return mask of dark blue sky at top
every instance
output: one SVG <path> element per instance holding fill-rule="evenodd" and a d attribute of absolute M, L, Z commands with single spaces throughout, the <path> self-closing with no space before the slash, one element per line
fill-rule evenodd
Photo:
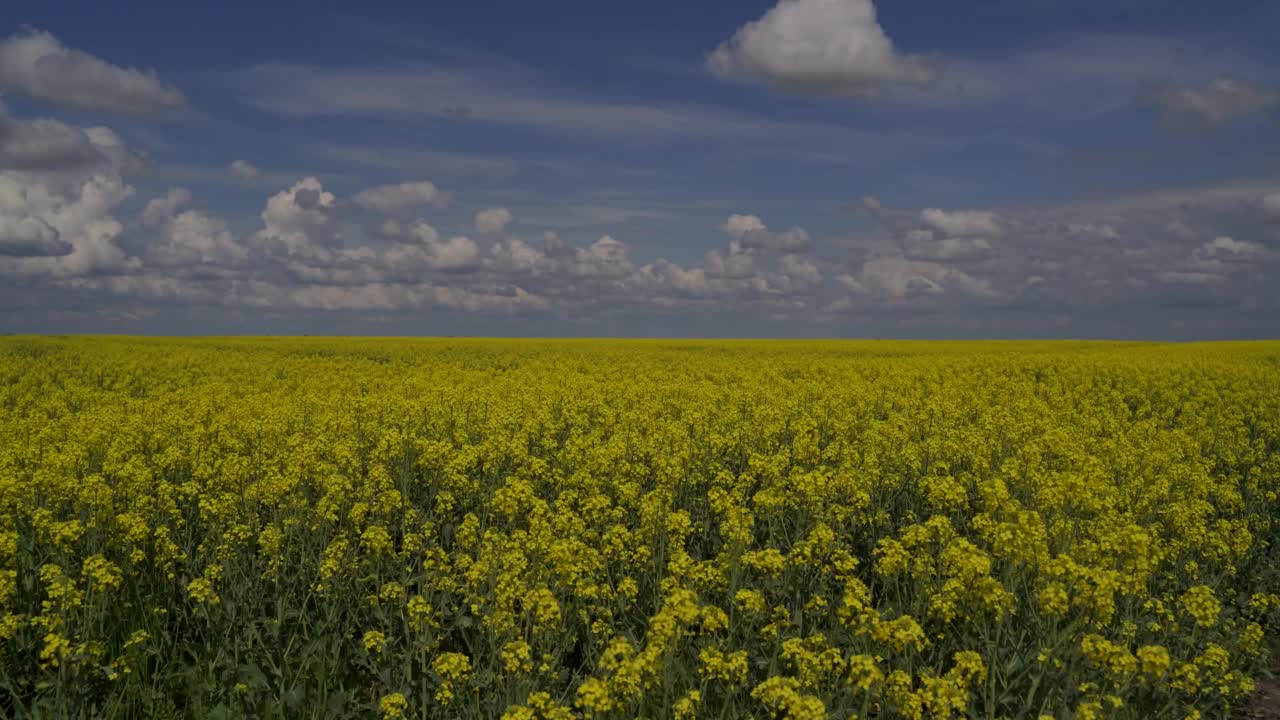
<path fill-rule="evenodd" d="M 708 70 L 707 55 L 776 5 L 771 0 L 683 2 L 263 3 L 65 3 L 16 1 L 0 6 L 0 38 L 38 30 L 111 65 L 153 72 L 186 96 L 178 111 L 137 115 L 68 109 L 0 88 L 7 113 L 20 120 L 49 117 L 78 127 L 109 126 L 148 166 L 124 177 L 133 191 L 112 210 L 125 227 L 115 242 L 143 253 L 152 239 L 132 221 L 149 201 L 179 186 L 191 192 L 191 206 L 225 224 L 237 243 L 253 247 L 267 199 L 312 176 L 342 201 L 371 186 L 430 180 L 453 198 L 420 214 L 444 236 L 477 234 L 472 216 L 483 208 L 508 208 L 515 219 L 502 231 L 478 242 L 482 254 L 508 236 L 536 245 L 547 231 L 582 249 L 606 234 L 623 242 L 635 269 L 662 258 L 694 271 L 730 239 L 721 228 L 730 214 L 758 216 L 774 232 L 801 226 L 813 241 L 789 262 L 813 262 L 821 279 L 755 295 L 701 288 L 657 303 L 619 275 L 610 287 L 581 286 L 583 274 L 534 281 L 480 274 L 422 275 L 417 282 L 506 296 L 520 288 L 550 298 L 531 313 L 484 315 L 484 326 L 521 334 L 780 334 L 1091 334 L 1172 336 L 1277 334 L 1265 288 L 1280 238 L 1264 203 L 1280 179 L 1280 115 L 1271 99 L 1280 82 L 1280 4 L 1256 0 L 1210 3 L 1185 0 L 1006 0 L 878 2 L 876 18 L 897 52 L 926 57 L 941 73 L 930 86 L 887 85 L 877 98 L 779 88 L 744 73 L 726 78 Z M 200 330 L 198 318 L 219 317 L 222 333 L 239 327 L 219 312 L 226 287 L 166 307 L 127 292 L 105 292 L 97 280 L 93 291 L 47 315 L 29 298 L 4 329 Z M 1077 306 L 1088 250 L 1061 262 L 1042 259 L 1073 251 L 1052 227 L 1104 225 L 1142 261 L 1102 284 L 1134 290 L 1116 295 L 1114 314 Z M 287 307 L 288 286 L 304 283 L 295 270 L 270 280 L 283 293 L 276 321 L 245 314 L 245 331 L 361 323 L 362 307 Z M 379 301 L 378 321 L 393 332 L 463 331 L 480 316 L 418 299 L 403 305 Z M 995 213 L 997 229 L 983 257 L 948 254 L 972 237 L 940 250 L 948 231 L 922 220 L 925 208 Z M 1176 92 L 1202 92 L 1221 77 L 1242 83 L 1262 101 L 1218 116 Z M 67 277 L 17 269 L 24 298 L 66 294 Z M 373 219 L 344 209 L 337 246 L 357 248 Z M 1215 188 L 1256 188 L 1253 215 L 1224 208 Z M 1229 265 L 1199 246 L 1221 235 L 1239 241 Z M 254 179 L 234 178 L 225 171 L 231 160 L 247 160 L 260 171 Z M 782 254 L 754 249 L 756 271 L 772 273 Z M 1229 280 L 1244 254 L 1257 271 L 1248 284 Z M 1176 249 L 1164 239 L 1176 220 L 1191 228 Z M 1049 297 L 1031 297 L 1026 284 L 1055 286 L 1054 271 L 1065 273 Z M 1237 330 L 1220 334 L 1213 312 L 1230 313 Z M 1188 306 L 1217 308 L 1190 323 L 1178 314 Z M 977 307 L 950 295 L 983 286 Z M 325 293 L 365 292 L 330 278 Z M 964 331 L 947 314 L 966 307 Z M 900 263 L 886 276 L 876 257 Z M 686 299 L 697 312 L 669 314 Z M 154 271 L 186 279 L 189 268 Z"/>
<path fill-rule="evenodd" d="M 24 24 L 43 29 L 55 28 L 66 44 L 112 58 L 120 64 L 182 71 L 268 60 L 359 62 L 402 59 L 414 55 L 414 42 L 423 39 L 512 55 L 525 55 L 563 69 L 585 71 L 582 48 L 613 54 L 619 51 L 692 62 L 745 20 L 759 17 L 774 4 L 765 0 L 706 0 L 693 7 L 681 2 L 603 3 L 580 0 L 534 3 L 509 0 L 468 3 L 428 3 L 401 1 L 359 4 L 329 0 L 272 3 L 54 2 L 15 0 L 0 10 L 0 19 L 11 28 Z M 940 0 L 901 0 L 876 6 L 881 23 L 902 49 L 998 53 L 1011 46 L 1033 44 L 1037 36 L 1069 32 L 1164 33 L 1214 34 L 1232 42 L 1257 43 L 1261 50 L 1272 40 L 1280 9 L 1266 0 L 1233 0 L 1221 3 L 1174 0 L 976 0 L 962 4 Z"/>

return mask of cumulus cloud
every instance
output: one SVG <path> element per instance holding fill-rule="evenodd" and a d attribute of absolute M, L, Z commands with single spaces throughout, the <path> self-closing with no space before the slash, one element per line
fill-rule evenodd
<path fill-rule="evenodd" d="M 748 248 L 793 252 L 803 250 L 809 246 L 811 241 L 809 235 L 803 228 L 794 227 L 788 230 L 777 233 L 764 230 L 744 234 L 739 240 L 743 247 Z"/>
<path fill-rule="evenodd" d="M 512 213 L 505 208 L 491 208 L 477 212 L 474 218 L 474 225 L 477 231 L 484 234 L 501 234 L 514 219 Z"/>
<path fill-rule="evenodd" d="M 995 214 L 987 211 L 946 211 L 936 208 L 928 208 L 921 211 L 920 218 L 923 223 L 949 237 L 958 237 L 982 235 L 996 235 L 1000 233 Z"/>
<path fill-rule="evenodd" d="M 44 178 L 20 173 L 0 173 L 0 226 L 7 255 L 21 257 L 0 264 L 0 273 L 18 275 L 50 275 L 64 277 L 99 272 L 128 270 L 140 264 L 137 258 L 130 257 L 117 243 L 124 228 L 114 214 L 115 209 L 134 192 L 118 175 L 100 173 L 85 178 L 69 179 Z"/>
<path fill-rule="evenodd" d="M 249 252 L 236 241 L 223 221 L 195 210 L 188 210 L 179 214 L 168 223 L 163 241 L 153 247 L 148 259 L 154 259 L 165 265 L 189 267 L 195 265 L 212 265 L 223 267 L 234 265 L 244 260 Z"/>
<path fill-rule="evenodd" d="M 749 215 L 732 214 L 719 228 L 737 239 L 750 232 L 762 231 L 766 228 L 759 216 Z"/>
<path fill-rule="evenodd" d="M 751 252 L 745 250 L 735 239 L 727 249 L 716 249 L 708 252 L 704 258 L 704 266 L 707 274 L 717 277 L 730 278 L 746 278 L 754 274 L 754 260 Z"/>
<path fill-rule="evenodd" d="M 1265 251 L 1260 245 L 1246 241 L 1239 241 L 1227 236 L 1219 236 L 1197 248 L 1197 252 L 1203 256 L 1216 259 L 1231 258 L 1250 258 L 1261 254 Z"/>
<path fill-rule="evenodd" d="M 422 220 L 418 220 L 410 227 L 406 240 L 397 243 L 385 252 L 383 258 L 389 272 L 398 277 L 415 277 L 424 271 L 465 271 L 477 269 L 480 259 L 480 248 L 474 240 L 465 236 L 457 236 L 444 240 L 435 228 Z"/>
<path fill-rule="evenodd" d="M 439 242 L 440 235 L 436 228 L 428 223 L 424 219 L 419 218 L 409 225 L 407 229 L 407 233 L 418 242 L 424 244 L 431 244 Z"/>
<path fill-rule="evenodd" d="M 968 260 L 986 257 L 992 249 L 991 243 L 986 238 L 963 236 L 938 238 L 932 230 L 912 230 L 905 235 L 903 244 L 909 256 L 920 259 L 943 260 Z"/>
<path fill-rule="evenodd" d="M 885 256 L 869 260 L 862 265 L 860 275 L 852 280 L 858 285 L 891 298 L 900 299 L 916 295 L 940 294 L 951 291 L 964 295 L 980 297 L 993 297 L 997 294 L 989 281 L 974 277 L 967 273 L 938 263 L 910 259 L 900 256 Z"/>
<path fill-rule="evenodd" d="M 1214 80 L 1206 87 L 1166 86 L 1149 92 L 1150 99 L 1170 117 L 1182 116 L 1191 118 L 1206 126 L 1217 126 L 1239 117 L 1261 111 L 1273 105 L 1280 96 L 1274 91 L 1257 87 L 1245 81 L 1222 77 Z"/>
<path fill-rule="evenodd" d="M 470 238 L 465 236 L 455 236 L 443 241 L 438 241 L 428 244 L 428 266 L 433 269 L 444 270 L 461 270 L 473 267 L 478 263 L 480 252 L 478 244 Z"/>
<path fill-rule="evenodd" d="M 307 177 L 268 199 L 266 206 L 261 215 L 264 226 L 253 238 L 269 252 L 324 261 L 332 257 L 331 249 L 337 242 L 335 217 L 337 203 L 334 195 L 324 190 L 319 180 L 314 177 Z"/>
<path fill-rule="evenodd" d="M 473 312 L 504 312 L 511 313 L 532 310 L 545 310 L 549 305 L 547 300 L 517 287 L 505 288 L 508 292 L 480 292 L 468 289 L 429 283 L 401 284 L 371 283 L 349 287 L 314 285 L 289 290 L 283 298 L 296 307 L 327 310 L 396 310 L 408 307 L 436 306 Z M 280 293 L 277 288 L 255 288 L 255 294 Z"/>
<path fill-rule="evenodd" d="M 85 127 L 85 133 L 108 167 L 123 174 L 129 174 L 143 172 L 149 165 L 149 159 L 144 155 L 128 148 L 118 134 L 110 128 L 103 126 Z"/>
<path fill-rule="evenodd" d="M 708 68 L 721 77 L 744 75 L 759 79 L 779 89 L 792 92 L 862 96 L 874 96 L 888 83 L 929 84 L 937 78 L 937 72 L 923 56 L 898 52 L 877 20 L 873 0 L 780 0 L 764 16 L 739 28 L 730 39 L 716 48 L 707 59 Z"/>
<path fill-rule="evenodd" d="M 867 288 L 859 279 L 848 273 L 842 273 L 836 276 L 836 281 L 840 286 L 849 291 L 858 294 L 864 294 L 868 292 Z M 841 306 L 831 309 L 843 309 L 850 306 L 842 304 Z"/>
<path fill-rule="evenodd" d="M 557 266 L 556 261 L 549 257 L 545 249 L 536 248 L 517 238 L 506 238 L 496 243 L 491 247 L 488 261 L 488 266 L 495 271 L 504 274 L 518 274 L 543 275 L 552 272 Z"/>
<path fill-rule="evenodd" d="M 566 248 L 568 244 L 561 238 L 559 234 L 553 231 L 545 231 L 543 235 L 543 249 L 546 254 L 551 255 L 561 254 Z"/>
<path fill-rule="evenodd" d="M 705 270 L 698 268 L 687 269 L 665 259 L 660 258 L 654 262 L 647 264 L 636 270 L 628 280 L 628 284 L 632 289 L 641 293 L 648 293 L 662 299 L 667 292 L 683 296 L 702 296 L 713 290 Z"/>
<path fill-rule="evenodd" d="M 177 208 L 191 202 L 192 198 L 191 193 L 185 188 L 177 187 L 169 190 L 165 196 L 154 198 L 148 202 L 140 216 L 141 223 L 150 226 L 158 225 L 171 220 Z"/>
<path fill-rule="evenodd" d="M 38 217 L 12 217 L 0 216 L 0 256 L 21 257 L 61 256 L 71 253 L 73 249 L 71 243 L 62 240 L 57 229 Z"/>
<path fill-rule="evenodd" d="M 798 283 L 802 286 L 813 286 L 821 282 L 822 274 L 817 265 L 812 261 L 797 255 L 790 254 L 782 256 L 780 263 L 780 268 L 782 273 L 790 278 L 792 282 Z"/>
<path fill-rule="evenodd" d="M 152 199 L 145 207 L 140 218 L 144 225 L 159 228 L 160 238 L 146 248 L 146 264 L 187 269 L 199 265 L 210 265 L 222 268 L 236 265 L 247 258 L 249 251 L 235 239 L 223 221 L 196 210 L 176 211 L 192 201 L 191 193 L 184 188 L 173 188 L 164 196 Z"/>
<path fill-rule="evenodd" d="M 38 119 L 27 121 L 20 121 L 9 116 L 4 106 L 0 104 L 0 170 L 41 171 L 53 171 L 84 168 L 100 162 L 103 158 L 85 131 L 53 119 Z"/>
<path fill-rule="evenodd" d="M 626 245 L 606 234 L 585 248 L 576 248 L 570 268 L 572 274 L 580 276 L 598 278 L 616 278 L 625 276 L 634 268 L 628 257 Z"/>
<path fill-rule="evenodd" d="M 66 173 L 36 174 L 0 171 L 0 275 L 54 292 L 114 294 L 145 303 L 194 302 L 280 310 L 397 312 L 426 307 L 489 313 L 557 310 L 578 318 L 594 313 L 668 312 L 690 317 L 729 315 L 861 323 L 869 317 L 968 319 L 997 304 L 1016 314 L 1027 306 L 1073 313 L 1077 308 L 1158 307 L 1160 300 L 1204 307 L 1259 295 L 1280 254 L 1267 246 L 1275 238 L 1265 199 L 1280 193 L 1280 186 L 1263 183 L 1136 196 L 1115 196 L 1068 206 L 951 211 L 934 208 L 882 209 L 874 214 L 878 228 L 814 248 L 802 229 L 773 232 L 758 215 L 732 214 L 720 226 L 728 242 L 689 264 L 647 258 L 609 234 L 587 244 L 570 243 L 553 232 L 530 239 L 502 233 L 488 244 L 408 214 L 341 214 L 347 207 L 314 178 L 306 178 L 266 199 L 259 232 L 240 238 L 220 219 L 192 206 L 192 194 L 179 187 L 153 198 L 123 227 L 113 216 L 131 191 L 111 172 L 78 179 Z M 1185 231 L 1168 232 L 1176 221 Z"/>
<path fill-rule="evenodd" d="M 805 249 L 810 243 L 810 237 L 803 228 L 795 227 L 783 232 L 771 232 L 758 216 L 733 214 L 719 228 L 731 236 L 741 248 L 787 252 L 796 252 Z"/>
<path fill-rule="evenodd" d="M 49 118 L 21 120 L 8 115 L 6 108 L 0 102 L 0 171 L 59 172 L 105 167 L 121 172 L 131 172 L 141 169 L 145 164 L 145 159 L 127 148 L 117 134 L 109 128 L 100 126 L 80 128 Z"/>
<path fill-rule="evenodd" d="M 933 254 L 937 259 L 946 260 L 957 260 L 981 258 L 987 256 L 993 248 L 986 238 L 944 238 L 938 245 Z"/>
<path fill-rule="evenodd" d="M 1000 303 L 1014 311 L 1024 303 L 1039 308 L 1053 305 L 1064 311 L 1098 312 L 1103 308 L 1157 308 L 1164 304 L 1199 307 L 1261 301 L 1264 283 L 1280 256 L 1266 246 L 1272 237 L 1264 200 L 1277 189 L 1273 183 L 1239 183 L 1132 195 L 1117 195 L 1065 205 L 965 211 L 887 211 L 877 216 L 881 227 L 850 244 L 851 256 L 833 272 L 835 284 L 852 292 L 942 309 L 968 298 L 983 304 Z M 865 297 L 856 307 L 867 309 Z"/>
<path fill-rule="evenodd" d="M 228 167 L 228 173 L 234 177 L 245 180 L 257 178 L 260 174 L 259 169 L 254 165 L 242 159 L 237 159 L 230 163 Z"/>
<path fill-rule="evenodd" d="M 435 184 L 427 181 L 420 181 L 374 187 L 358 192 L 352 199 L 356 204 L 369 210 L 385 213 L 393 213 L 412 208 L 433 205 L 441 205 L 447 203 L 448 195 L 440 190 Z"/>
<path fill-rule="evenodd" d="M 1229 236 L 1219 236 L 1194 248 L 1185 267 L 1185 272 L 1181 270 L 1171 271 L 1177 274 L 1213 275 L 1218 279 L 1223 279 L 1227 276 L 1263 259 L 1268 251 L 1261 245 L 1253 242 L 1237 240 Z"/>
<path fill-rule="evenodd" d="M 185 98 L 176 87 L 160 80 L 154 73 L 113 65 L 84 52 L 65 47 L 52 35 L 46 32 L 31 31 L 13 35 L 0 42 L 0 93 L 22 96 L 72 110 L 143 114 L 175 109 L 185 104 Z"/>

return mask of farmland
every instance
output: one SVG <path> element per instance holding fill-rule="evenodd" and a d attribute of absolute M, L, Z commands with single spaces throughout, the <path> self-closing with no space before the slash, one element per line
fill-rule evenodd
<path fill-rule="evenodd" d="M 0 338 L 0 717 L 761 718 L 1226 718 L 1266 673 L 1280 609 L 1280 343 L 1223 344 L 603 341 L 285 338 Z"/>

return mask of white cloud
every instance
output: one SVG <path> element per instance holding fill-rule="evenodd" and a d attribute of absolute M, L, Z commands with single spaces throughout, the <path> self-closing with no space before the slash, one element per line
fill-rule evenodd
<path fill-rule="evenodd" d="M 625 244 L 605 234 L 586 248 L 576 248 L 570 268 L 570 273 L 581 276 L 600 278 L 614 278 L 624 276 L 631 272 L 633 266 L 628 258 Z"/>
<path fill-rule="evenodd" d="M 635 290 L 661 298 L 664 291 L 672 291 L 679 294 L 696 296 L 708 293 L 711 289 L 707 275 L 704 270 L 699 268 L 687 269 L 661 258 L 640 268 L 628 279 Z"/>
<path fill-rule="evenodd" d="M 10 254 L 17 254 L 17 246 L 24 246 L 23 257 L 0 264 L 0 274 L 73 276 L 96 272 L 119 271 L 140 266 L 140 261 L 130 256 L 116 244 L 124 228 L 113 214 L 118 205 L 135 192 L 114 174 L 97 174 L 86 178 L 72 179 L 43 178 L 22 173 L 0 173 L 0 224 L 9 236 Z M 57 232 L 56 240 L 45 230 L 39 230 L 41 224 Z"/>
<path fill-rule="evenodd" d="M 899 53 L 878 22 L 873 0 L 780 0 L 764 16 L 739 28 L 731 39 L 717 47 L 706 60 L 712 72 L 724 77 L 745 75 L 757 78 L 783 90 L 808 93 L 874 96 L 885 83 L 930 84 L 938 74 L 922 56 Z"/>
<path fill-rule="evenodd" d="M 977 258 L 986 256 L 992 249 L 989 241 L 984 238 L 944 238 L 938 245 L 935 252 L 935 258 L 942 260 L 956 260 Z"/>
<path fill-rule="evenodd" d="M 103 126 L 85 127 L 84 132 L 100 155 L 112 169 L 126 174 L 144 171 L 149 163 L 146 157 L 127 148 L 118 134 L 110 128 Z"/>
<path fill-rule="evenodd" d="M 424 220 L 418 219 L 411 224 L 408 228 L 409 234 L 421 243 L 430 245 L 439 242 L 440 235 L 436 228 L 431 225 Z"/>
<path fill-rule="evenodd" d="M 1243 81 L 1224 77 L 1216 79 L 1204 88 L 1170 86 L 1154 91 L 1152 98 L 1167 114 L 1191 116 L 1208 126 L 1220 125 L 1235 118 L 1263 110 L 1274 104 L 1279 96 L 1273 91 L 1260 88 Z"/>
<path fill-rule="evenodd" d="M 247 249 L 237 242 L 223 221 L 196 210 L 188 210 L 177 214 L 178 208 L 191 202 L 191 193 L 184 188 L 173 188 L 165 196 L 152 199 L 142 211 L 141 220 L 144 225 L 159 228 L 161 233 L 160 240 L 147 247 L 146 260 L 148 264 L 186 268 L 196 265 L 232 266 L 244 260 L 248 254 Z"/>
<path fill-rule="evenodd" d="M 930 263 L 912 261 L 899 257 L 884 257 L 865 262 L 862 268 L 860 282 L 871 287 L 892 298 L 901 298 L 913 294 L 932 294 L 942 292 L 942 285 L 939 281 L 946 270 L 941 266 Z"/>
<path fill-rule="evenodd" d="M 369 210 L 386 213 L 392 213 L 415 207 L 446 204 L 450 197 L 431 182 L 421 181 L 373 187 L 359 192 L 353 198 L 355 203 Z"/>
<path fill-rule="evenodd" d="M 913 260 L 900 256 L 886 256 L 872 259 L 862 265 L 860 276 L 842 282 L 847 287 L 861 286 L 891 298 L 900 299 L 915 295 L 938 294 L 949 291 L 955 291 L 961 294 L 980 297 L 993 297 L 997 295 L 989 281 L 974 277 L 964 272 L 933 262 Z"/>
<path fill-rule="evenodd" d="M 810 244 L 810 237 L 803 228 L 795 227 L 780 233 L 770 231 L 758 216 L 733 214 L 719 228 L 734 238 L 741 248 L 792 252 L 803 250 Z"/>
<path fill-rule="evenodd" d="M 553 271 L 557 264 L 549 257 L 545 251 L 531 246 L 518 238 L 507 238 L 494 244 L 490 250 L 489 267 L 497 272 L 505 274 L 523 274 L 542 275 Z"/>
<path fill-rule="evenodd" d="M 165 196 L 155 198 L 149 201 L 140 216 L 141 221 L 144 225 L 155 226 L 171 220 L 177 208 L 190 203 L 192 199 L 191 193 L 186 188 L 176 187 L 169 190 Z"/>
<path fill-rule="evenodd" d="M 331 247 L 336 244 L 336 230 L 334 220 L 336 208 L 336 197 L 325 190 L 317 178 L 307 177 L 295 183 L 292 187 L 269 198 L 261 216 L 264 226 L 253 238 L 269 252 L 324 261 L 332 259 Z"/>
<path fill-rule="evenodd" d="M 810 238 L 808 234 L 803 228 L 794 227 L 786 231 L 778 233 L 765 230 L 750 232 L 743 235 L 739 240 L 744 248 L 749 248 L 789 252 L 802 251 L 810 245 Z"/>
<path fill-rule="evenodd" d="M 158 79 L 154 73 L 112 65 L 84 52 L 67 48 L 49 33 L 31 31 L 13 35 L 0 42 L 0 93 L 18 95 L 78 111 L 98 111 L 136 114 L 157 112 L 181 107 L 185 102 L 184 95 L 173 86 Z"/>
<path fill-rule="evenodd" d="M 4 106 L 0 103 L 0 170 L 41 171 L 52 171 L 83 168 L 101 162 L 104 156 L 95 148 L 89 135 L 82 129 L 51 119 L 38 119 L 27 121 L 20 121 L 9 116 Z"/>
<path fill-rule="evenodd" d="M 550 303 L 544 298 L 530 293 L 518 287 L 511 287 L 507 293 L 479 292 L 463 288 L 425 283 L 403 284 L 371 283 L 352 287 L 312 285 L 290 290 L 284 295 L 289 303 L 302 308 L 330 310 L 395 310 L 407 307 L 436 306 L 473 312 L 517 312 L 548 309 Z M 278 295 L 281 291 L 272 287 L 257 287 L 243 299 L 246 304 L 253 304 L 256 297 Z"/>
<path fill-rule="evenodd" d="M 1204 262 L 1229 262 L 1248 261 L 1264 254 L 1265 250 L 1261 245 L 1246 241 L 1238 241 L 1228 236 L 1219 236 L 1196 248 L 1193 253 L 1193 259 Z"/>
<path fill-rule="evenodd" d="M 479 260 L 480 252 L 478 244 L 473 240 L 465 236 L 454 236 L 445 241 L 437 241 L 429 245 L 429 264 L 433 269 L 446 270 L 459 270 L 474 267 Z"/>
<path fill-rule="evenodd" d="M 402 236 L 405 231 L 401 223 L 393 219 L 385 219 L 381 224 L 371 228 L 371 232 L 375 235 L 385 238 L 398 238 Z"/>
<path fill-rule="evenodd" d="M 790 278 L 792 282 L 798 283 L 802 286 L 811 286 L 820 283 L 822 279 L 822 273 L 814 262 L 796 255 L 788 254 L 781 257 L 780 267 L 781 271 Z"/>
<path fill-rule="evenodd" d="M 148 254 L 148 262 L 155 261 L 165 265 L 187 267 L 204 264 L 224 267 L 237 264 L 247 257 L 248 251 L 236 241 L 223 221 L 194 210 L 188 210 L 179 214 L 168 223 L 163 241 L 152 248 Z"/>
<path fill-rule="evenodd" d="M 259 169 L 255 166 L 247 161 L 241 159 L 237 159 L 230 163 L 228 167 L 228 173 L 235 177 L 246 180 L 257 178 L 260 174 Z"/>
<path fill-rule="evenodd" d="M 551 231 L 545 231 L 543 235 L 543 251 L 549 255 L 553 255 L 561 253 L 566 249 L 567 245 L 557 232 Z"/>
<path fill-rule="evenodd" d="M 1159 307 L 1161 302 L 1227 303 L 1259 296 L 1280 255 L 1261 243 L 1272 238 L 1263 200 L 1280 190 L 1266 183 L 1162 193 L 1160 197 L 1118 196 L 1066 206 L 1000 208 L 990 212 L 891 207 L 875 214 L 879 227 L 813 254 L 790 252 L 759 216 L 740 213 L 722 222 L 726 242 L 689 267 L 663 259 L 643 262 L 630 257 L 637 252 L 607 234 L 587 246 L 571 246 L 553 232 L 531 238 L 503 234 L 490 243 L 439 230 L 415 215 L 341 214 L 348 208 L 311 177 L 265 200 L 261 231 L 250 238 L 237 236 L 219 219 L 191 206 L 191 194 L 179 187 L 151 200 L 122 231 L 112 216 L 120 206 L 107 192 L 120 178 L 104 175 L 97 199 L 79 213 L 103 223 L 87 233 L 53 216 L 82 197 L 81 183 L 66 173 L 33 174 L 2 171 L 0 187 L 0 275 L 23 275 L 16 287 L 42 282 L 34 275 L 55 274 L 42 288 L 49 293 L 96 292 L 75 301 L 82 304 L 110 302 L 106 292 L 154 303 L 176 301 L 263 307 L 389 312 L 432 306 L 468 312 L 507 312 L 559 308 L 574 316 L 618 317 L 656 307 L 682 318 L 808 317 L 859 309 L 842 319 L 859 323 L 911 308 L 929 311 L 898 315 L 903 322 L 967 322 L 982 315 L 978 306 L 1000 301 L 1015 315 L 1056 303 L 1060 308 Z M 1175 236 L 1166 229 L 1175 220 L 1195 235 Z M 1000 239 L 968 232 L 998 228 Z"/>
<path fill-rule="evenodd" d="M 433 227 L 422 221 L 418 221 L 410 228 L 410 235 L 415 242 L 398 242 L 384 253 L 384 262 L 391 273 L 397 276 L 413 276 L 424 270 L 445 271 L 464 271 L 477 269 L 480 259 L 480 249 L 475 241 L 465 236 L 456 236 L 444 241 Z"/>
<path fill-rule="evenodd" d="M 859 294 L 864 294 L 869 292 L 862 282 L 852 275 L 847 273 L 841 273 L 835 279 L 841 286 L 850 291 Z"/>
<path fill-rule="evenodd" d="M 903 245 L 909 257 L 934 260 L 971 260 L 986 257 L 992 249 L 991 243 L 986 238 L 965 236 L 937 238 L 934 232 L 930 230 L 917 229 L 906 232 Z"/>
<path fill-rule="evenodd" d="M 501 234 L 514 219 L 512 213 L 505 208 L 491 208 L 477 212 L 474 218 L 474 225 L 477 231 L 483 234 Z"/>
<path fill-rule="evenodd" d="M 921 212 L 920 219 L 926 224 L 947 236 L 954 237 L 981 235 L 998 235 L 1000 230 L 994 213 L 985 211 L 946 211 L 936 208 L 927 208 Z"/>
<path fill-rule="evenodd" d="M 74 249 L 71 244 L 62 240 L 57 229 L 38 217 L 14 217 L 0 216 L 0 256 L 24 257 L 60 256 L 69 254 Z"/>
<path fill-rule="evenodd" d="M 766 227 L 760 218 L 754 215 L 748 215 L 732 214 L 720 228 L 722 230 L 732 236 L 738 238 L 749 232 L 762 231 L 766 229 Z"/>
<path fill-rule="evenodd" d="M 727 250 L 716 249 L 706 253 L 704 260 L 704 266 L 708 275 L 726 278 L 746 278 L 754 274 L 754 262 L 753 255 L 748 251 L 744 250 L 738 242 L 734 240 Z"/>

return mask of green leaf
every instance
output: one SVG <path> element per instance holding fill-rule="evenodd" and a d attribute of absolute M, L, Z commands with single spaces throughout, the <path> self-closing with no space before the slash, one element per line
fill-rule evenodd
<path fill-rule="evenodd" d="M 291 711 L 296 710 L 301 706 L 305 699 L 305 692 L 301 686 L 294 686 L 287 691 L 282 699 L 284 703 Z"/>

